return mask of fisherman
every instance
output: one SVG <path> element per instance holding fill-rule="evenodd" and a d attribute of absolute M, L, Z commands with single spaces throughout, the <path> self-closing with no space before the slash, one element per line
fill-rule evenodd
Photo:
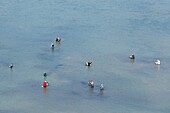
<path fill-rule="evenodd" d="M 135 59 L 135 55 L 133 54 L 128 57 L 131 59 Z"/>
<path fill-rule="evenodd" d="M 51 47 L 53 50 L 54 48 L 54 44 L 52 42 Z"/>
<path fill-rule="evenodd" d="M 89 80 L 88 83 L 89 87 L 90 85 L 92 89 L 94 86 L 94 81 L 93 80 Z"/>
<path fill-rule="evenodd" d="M 86 62 L 86 66 L 91 66 L 92 62 L 91 61 L 87 61 L 89 62 Z"/>
<path fill-rule="evenodd" d="M 48 76 L 47 75 L 46 71 L 45 73 L 44 71 L 44 77 Z"/>
<path fill-rule="evenodd" d="M 42 87 L 47 88 L 45 87 L 49 86 L 49 83 L 46 81 L 44 81 Z"/>
<path fill-rule="evenodd" d="M 104 90 L 104 85 L 102 83 L 100 86 L 100 90 Z"/>
<path fill-rule="evenodd" d="M 13 69 L 11 68 L 13 68 L 13 64 L 11 63 L 9 66 L 9 68 Z"/>
<path fill-rule="evenodd" d="M 159 61 L 158 59 L 155 63 L 156 65 L 160 65 L 161 63 L 160 59 Z"/>
<path fill-rule="evenodd" d="M 61 38 L 57 37 L 56 40 L 56 42 L 60 42 L 61 40 Z"/>

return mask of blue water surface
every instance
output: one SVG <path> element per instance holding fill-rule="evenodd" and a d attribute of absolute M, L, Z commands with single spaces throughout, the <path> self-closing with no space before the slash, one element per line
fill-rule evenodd
<path fill-rule="evenodd" d="M 88 112 L 97 113 L 170 113 L 170 48 L 170 1 L 168 0 L 113 0 L 26 0 L 1 0 L 0 3 L 0 83 L 0 113 L 90 113 Z M 46 79 L 50 85 L 46 88 L 41 87 L 44 80 L 43 73 L 45 72 L 48 74 Z M 95 86 L 92 90 L 87 84 L 88 80 L 94 80 Z M 135 53 L 136 59 L 130 62 L 128 56 Z M 85 67 L 85 61 L 92 61 L 92 67 Z M 154 62 L 158 59 L 162 60 L 160 66 L 154 65 Z M 105 87 L 105 91 L 100 91 L 99 87 L 102 82 Z M 56 44 L 55 40 L 57 37 L 61 37 L 61 42 Z M 7 66 L 13 62 L 14 68 L 10 70 Z M 51 43 L 55 43 L 55 49 L 50 48 Z"/>

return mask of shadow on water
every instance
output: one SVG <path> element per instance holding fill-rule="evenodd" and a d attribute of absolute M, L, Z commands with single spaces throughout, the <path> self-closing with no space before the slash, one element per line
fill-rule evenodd
<path fill-rule="evenodd" d="M 79 83 L 83 84 L 81 85 L 87 85 L 87 82 L 83 81 Z"/>
<path fill-rule="evenodd" d="M 56 42 L 56 46 L 60 46 L 60 42 Z"/>
<path fill-rule="evenodd" d="M 44 77 L 43 80 L 46 81 L 47 81 L 47 77 Z"/>
<path fill-rule="evenodd" d="M 13 69 L 12 68 L 8 69 L 10 70 L 10 74 L 13 75 Z"/>
<path fill-rule="evenodd" d="M 90 95 L 94 93 L 94 88 L 90 87 L 89 86 L 89 91 Z"/>
<path fill-rule="evenodd" d="M 104 90 L 100 90 L 100 95 L 104 95 Z"/>
<path fill-rule="evenodd" d="M 134 64 L 133 63 L 136 61 L 134 59 L 130 59 L 130 63 Z"/>
<path fill-rule="evenodd" d="M 91 70 L 91 66 L 87 66 L 87 71 L 90 71 Z"/>
<path fill-rule="evenodd" d="M 57 69 L 64 66 L 64 64 L 57 64 L 55 67 L 55 69 Z"/>
<path fill-rule="evenodd" d="M 47 88 L 42 87 L 44 95 L 45 94 L 47 94 Z"/>
<path fill-rule="evenodd" d="M 160 65 L 155 65 L 155 68 L 158 70 L 156 71 L 160 71 Z"/>
<path fill-rule="evenodd" d="M 51 52 L 54 53 L 54 48 L 55 47 L 51 48 Z"/>

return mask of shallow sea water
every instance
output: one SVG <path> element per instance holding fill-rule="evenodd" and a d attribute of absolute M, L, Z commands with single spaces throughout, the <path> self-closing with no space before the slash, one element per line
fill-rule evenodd
<path fill-rule="evenodd" d="M 169 74 L 170 62 L 170 37 L 170 2 L 167 0 L 156 1 L 158 0 L 145 0 L 141 1 L 131 0 L 88 0 L 84 1 L 76 0 L 32 0 L 28 1 L 20 0 L 1 0 L 0 3 L 0 81 L 0 113 L 86 113 L 90 112 L 97 113 L 170 113 L 170 78 Z M 46 79 L 49 82 L 50 86 L 44 89 L 41 86 L 44 80 L 43 75 L 46 71 L 48 75 Z M 92 79 L 95 83 L 94 89 L 88 88 L 87 81 Z M 137 56 L 133 63 L 127 57 L 133 53 Z M 92 67 L 86 67 L 85 62 L 89 60 L 93 61 Z M 160 59 L 162 64 L 159 66 L 154 65 L 155 59 Z M 106 89 L 102 92 L 98 89 L 102 82 Z M 62 40 L 60 44 L 54 42 L 56 37 L 61 37 Z M 9 63 L 15 64 L 12 70 L 8 68 Z M 50 47 L 51 43 L 55 44 L 54 51 Z"/>

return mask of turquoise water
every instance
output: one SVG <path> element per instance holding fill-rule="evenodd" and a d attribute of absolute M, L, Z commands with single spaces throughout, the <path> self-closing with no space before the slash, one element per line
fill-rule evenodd
<path fill-rule="evenodd" d="M 0 3 L 0 81 L 0 113 L 86 113 L 90 112 L 95 113 L 170 113 L 170 69 L 170 43 L 170 4 L 169 0 L 141 0 L 88 0 L 84 1 L 76 0 L 31 0 L 27 1 L 21 0 L 1 0 Z M 45 89 L 41 87 L 44 79 L 42 74 L 47 71 L 47 80 L 51 85 Z M 94 89 L 90 89 L 87 84 L 87 81 L 92 79 L 95 83 Z M 134 52 L 136 56 L 135 62 L 131 62 L 127 57 Z M 84 63 L 89 60 L 93 61 L 92 67 L 87 68 Z M 154 65 L 154 60 L 160 59 L 162 64 L 159 66 Z M 102 92 L 99 91 L 99 86 L 102 82 L 106 89 Z M 61 37 L 62 40 L 60 44 L 55 43 L 55 37 Z M 15 64 L 12 70 L 8 68 L 9 63 Z M 55 44 L 54 51 L 50 47 L 51 43 Z"/>

